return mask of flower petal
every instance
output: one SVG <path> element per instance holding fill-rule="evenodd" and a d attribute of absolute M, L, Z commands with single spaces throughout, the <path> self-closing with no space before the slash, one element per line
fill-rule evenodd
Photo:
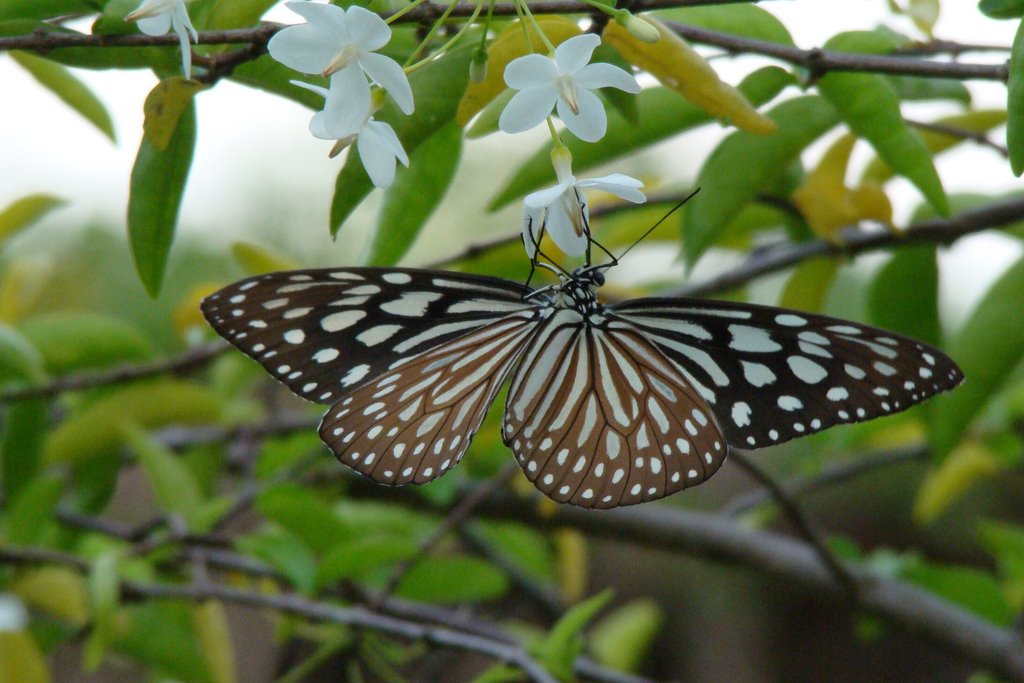
<path fill-rule="evenodd" d="M 357 141 L 357 146 L 361 160 L 371 180 L 375 186 L 382 188 L 388 187 L 393 183 L 396 166 L 396 157 L 385 141 L 378 135 L 376 129 L 366 125 L 360 132 Z"/>
<path fill-rule="evenodd" d="M 585 34 L 580 36 L 576 36 L 565 41 L 555 49 L 554 59 L 560 74 L 575 74 L 588 64 L 594 51 L 601 42 L 601 38 L 594 34 Z"/>
<path fill-rule="evenodd" d="M 414 104 L 412 91 L 407 77 L 401 66 L 388 56 L 365 52 L 359 56 L 359 63 L 365 72 L 388 92 L 402 111 L 408 115 L 414 111 Z"/>
<path fill-rule="evenodd" d="M 506 133 L 519 133 L 533 128 L 542 122 L 551 112 L 558 98 L 555 89 L 551 87 L 543 87 L 524 90 L 514 95 L 500 115 L 499 122 L 499 128 Z"/>
<path fill-rule="evenodd" d="M 575 184 L 579 188 L 591 188 L 610 193 L 633 203 L 642 203 L 646 201 L 646 197 L 641 190 L 643 183 L 639 180 L 623 174 L 616 173 L 607 176 L 579 181 Z"/>
<path fill-rule="evenodd" d="M 568 192 L 562 196 L 561 200 L 553 205 L 548 207 L 545 224 L 546 229 L 552 240 L 560 250 L 568 256 L 575 257 L 585 253 L 588 242 L 588 237 L 582 230 L 583 226 L 580 222 L 583 214 L 583 207 L 578 200 L 575 192 Z"/>
<path fill-rule="evenodd" d="M 172 24 L 175 32 L 178 36 L 182 55 L 183 72 L 186 80 L 191 79 L 191 70 L 192 56 L 188 30 L 190 23 L 187 24 L 183 23 L 176 8 L 172 17 Z M 188 22 L 188 16 L 186 11 L 185 16 L 185 22 Z M 185 11 L 183 3 L 180 10 Z"/>
<path fill-rule="evenodd" d="M 407 167 L 409 166 L 409 159 L 404 149 L 400 140 L 391 125 L 385 122 L 375 120 L 371 118 L 365 125 L 363 130 L 371 129 L 375 135 L 383 143 L 391 150 L 395 157 Z"/>
<path fill-rule="evenodd" d="M 537 54 L 530 54 L 512 60 L 506 67 L 504 73 L 504 80 L 509 87 L 520 90 L 551 85 L 558 76 L 558 69 L 550 58 Z"/>
<path fill-rule="evenodd" d="M 171 28 L 172 21 L 169 13 L 137 19 L 136 23 L 140 31 L 147 35 L 156 36 L 166 34 Z"/>
<path fill-rule="evenodd" d="M 607 118 L 602 101 L 589 90 L 581 89 L 576 93 L 580 112 L 575 115 L 565 101 L 560 98 L 557 103 L 558 114 L 569 130 L 582 140 L 589 142 L 596 142 L 604 136 L 607 128 Z"/>
<path fill-rule="evenodd" d="M 303 1 L 299 2 L 287 2 L 285 6 L 305 19 L 310 27 L 324 34 L 333 36 L 332 45 L 340 46 L 351 42 L 346 20 L 346 14 L 344 10 L 334 4 Z"/>
<path fill-rule="evenodd" d="M 311 24 L 301 24 L 287 27 L 279 31 L 270 39 L 267 48 L 273 59 L 295 70 L 309 74 L 320 74 L 326 66 L 330 63 L 341 47 L 335 35 L 330 41 L 324 40 L 324 32 Z"/>
<path fill-rule="evenodd" d="M 594 63 L 586 66 L 577 73 L 574 78 L 579 87 L 591 90 L 604 87 L 613 87 L 631 93 L 639 93 L 641 89 L 639 84 L 633 76 L 619 67 L 606 63 Z"/>
<path fill-rule="evenodd" d="M 572 184 L 571 180 L 567 182 L 561 182 L 552 187 L 537 191 L 525 196 L 524 203 L 527 207 L 535 209 L 541 209 L 555 203 L 560 200 L 562 196 L 571 190 Z"/>
<path fill-rule="evenodd" d="M 328 94 L 328 89 L 321 86 L 293 79 L 289 81 L 292 84 L 320 95 L 321 97 L 326 98 Z"/>
<path fill-rule="evenodd" d="M 391 37 L 392 33 L 390 28 L 380 16 L 359 6 L 353 5 L 346 12 L 346 18 L 349 40 L 364 50 L 368 51 L 377 50 L 387 44 Z"/>
<path fill-rule="evenodd" d="M 363 125 L 370 113 L 371 96 L 369 83 L 356 64 L 352 65 L 332 74 L 324 108 L 324 129 L 330 139 L 338 139 L 353 134 Z"/>
<path fill-rule="evenodd" d="M 543 208 L 532 207 L 524 203 L 524 208 L 521 227 L 521 235 L 528 257 L 532 259 L 536 253 L 537 245 L 540 240 L 540 231 L 542 226 Z"/>

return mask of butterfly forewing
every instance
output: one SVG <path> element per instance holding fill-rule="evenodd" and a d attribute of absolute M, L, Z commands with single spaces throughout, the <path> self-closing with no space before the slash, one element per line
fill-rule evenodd
<path fill-rule="evenodd" d="M 513 314 L 465 335 L 452 342 L 412 357 L 376 378 L 347 393 L 344 398 L 330 408 L 320 427 L 320 436 L 342 462 L 380 483 L 391 485 L 426 483 L 443 474 L 460 461 L 506 376 L 535 328 L 534 321 L 542 312 L 529 311 Z"/>
<path fill-rule="evenodd" d="M 725 441 L 707 405 L 672 362 L 631 325 L 620 322 L 594 326 L 584 325 L 580 313 L 564 308 L 550 317 L 532 339 L 515 373 L 507 401 L 502 435 L 531 481 L 553 500 L 594 508 L 609 508 L 657 499 L 706 480 L 719 468 L 726 454 Z"/>
<path fill-rule="evenodd" d="M 273 375 L 301 397 L 323 403 L 333 403 L 347 390 L 372 380 L 399 361 L 445 343 L 507 315 L 533 308 L 521 299 L 527 290 L 516 282 L 481 276 L 413 269 L 338 268 L 271 273 L 242 280 L 208 297 L 202 304 L 203 313 L 214 328 L 231 343 L 263 365 Z"/>
<path fill-rule="evenodd" d="M 746 448 L 765 447 L 843 423 L 857 422 L 902 411 L 937 393 L 951 389 L 963 381 L 962 373 L 952 360 L 939 351 L 907 337 L 843 320 L 755 305 L 680 299 L 640 299 L 609 306 L 609 315 L 633 323 L 677 365 L 718 416 L 730 445 Z"/>

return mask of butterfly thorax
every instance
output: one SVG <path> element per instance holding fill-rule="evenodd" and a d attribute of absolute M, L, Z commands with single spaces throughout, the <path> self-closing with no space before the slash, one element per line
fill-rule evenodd
<path fill-rule="evenodd" d="M 577 270 L 570 276 L 564 278 L 558 289 L 558 294 L 554 299 L 553 304 L 558 308 L 568 308 L 576 310 L 584 319 L 601 312 L 604 307 L 597 299 L 595 291 L 603 280 L 599 273 Z"/>

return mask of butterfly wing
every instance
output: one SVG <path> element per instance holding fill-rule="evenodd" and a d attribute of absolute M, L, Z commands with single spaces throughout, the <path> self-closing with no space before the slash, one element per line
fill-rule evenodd
<path fill-rule="evenodd" d="M 443 474 L 460 461 L 494 397 L 537 325 L 536 320 L 543 312 L 535 309 L 512 314 L 468 333 L 451 342 L 395 363 L 383 375 L 348 392 L 330 408 L 319 429 L 320 435 L 341 462 L 380 483 L 394 485 L 427 483 Z"/>
<path fill-rule="evenodd" d="M 609 317 L 630 322 L 670 357 L 717 415 L 730 445 L 745 448 L 757 448 L 776 444 L 839 424 L 862 421 L 902 411 L 940 392 L 954 388 L 964 379 L 961 371 L 950 358 L 937 349 L 901 335 L 843 320 L 762 306 L 716 301 L 653 298 L 632 300 L 607 307 Z"/>
<path fill-rule="evenodd" d="M 512 313 L 533 309 L 521 299 L 528 290 L 518 283 L 491 277 L 416 269 L 340 268 L 304 270 L 264 274 L 236 282 L 205 299 L 201 307 L 206 318 L 218 333 L 255 360 L 298 395 L 315 402 L 333 403 L 346 391 L 375 378 L 401 360 L 450 341 Z"/>
<path fill-rule="evenodd" d="M 634 326 L 620 321 L 598 326 L 585 324 L 576 310 L 560 309 L 543 324 L 527 346 L 509 389 L 502 434 L 529 479 L 553 500 L 594 508 L 609 508 L 657 499 L 706 480 L 718 469 L 725 457 L 725 440 L 709 407 L 676 366 Z"/>

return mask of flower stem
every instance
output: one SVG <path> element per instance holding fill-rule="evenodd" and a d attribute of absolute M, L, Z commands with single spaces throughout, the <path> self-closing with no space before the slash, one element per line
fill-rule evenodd
<path fill-rule="evenodd" d="M 421 5 L 429 1 L 430 0 L 414 0 L 407 6 L 397 11 L 386 19 L 385 18 L 385 23 L 390 24 L 394 22 L 409 12 Z"/>
<path fill-rule="evenodd" d="M 516 0 L 515 5 L 517 13 L 523 24 L 527 45 L 532 53 L 533 49 L 530 33 L 526 26 L 527 23 L 531 23 L 538 36 L 547 49 L 549 53 L 555 52 L 555 47 L 549 40 L 536 19 L 525 0 Z"/>
<path fill-rule="evenodd" d="M 416 57 L 423 51 L 439 30 L 459 2 L 461 0 L 451 0 L 443 13 L 433 25 L 428 33 L 412 53 L 409 58 L 403 66 L 408 74 L 410 70 L 410 65 Z M 476 6 L 474 18 L 480 9 L 479 5 Z M 420 63 L 427 61 L 430 57 L 422 59 Z"/>

